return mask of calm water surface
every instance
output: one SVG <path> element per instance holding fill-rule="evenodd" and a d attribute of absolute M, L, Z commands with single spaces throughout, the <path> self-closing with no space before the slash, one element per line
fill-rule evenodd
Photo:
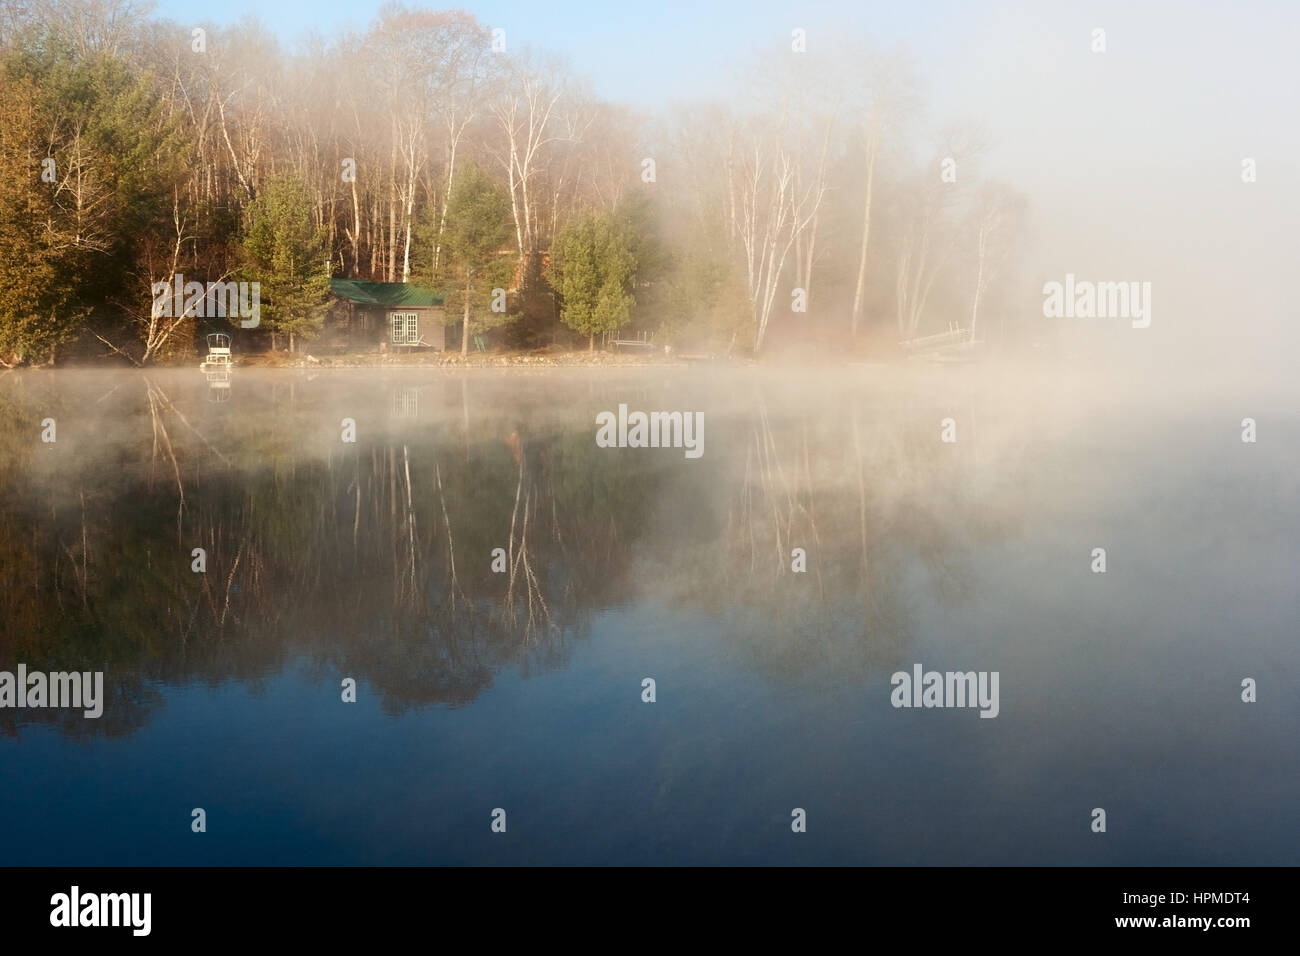
<path fill-rule="evenodd" d="M 1100 390 L 1072 377 L 983 369 L 780 371 L 653 368 L 616 370 L 234 372 L 228 392 L 193 372 L 21 372 L 0 379 L 0 670 L 103 670 L 106 712 L 0 709 L 0 862 L 23 864 L 863 863 L 868 864 L 1299 864 L 1300 418 L 1294 390 L 1263 385 L 1166 390 L 1138 380 Z M 1000 713 L 891 707 L 891 673 L 925 669 L 1000 672 Z M 595 416 L 623 403 L 633 410 L 704 412 L 704 451 L 595 447 Z M 1240 442 L 1243 416 L 1258 417 L 1260 441 Z M 1107 834 L 1089 832 L 1092 808 L 1107 809 Z M 1242 678 L 1258 680 L 1258 703 L 1240 701 Z M 207 833 L 190 832 L 192 808 L 207 810 Z M 1094 547 L 1107 549 L 1107 573 L 1091 573 Z M 794 807 L 807 810 L 807 833 L 790 832 Z M 356 704 L 340 700 L 345 677 L 358 681 Z M 496 807 L 507 810 L 507 833 L 489 830 Z M 806 550 L 807 572 L 791 572 L 792 549 Z M 40 441 L 44 418 L 57 420 L 56 442 Z M 356 443 L 341 441 L 342 419 L 356 421 Z M 206 573 L 190 570 L 196 547 L 207 551 Z M 656 680 L 656 703 L 641 701 L 645 677 Z M 492 572 L 496 547 L 513 571 Z M 958 441 L 938 440 L 950 416 Z"/>

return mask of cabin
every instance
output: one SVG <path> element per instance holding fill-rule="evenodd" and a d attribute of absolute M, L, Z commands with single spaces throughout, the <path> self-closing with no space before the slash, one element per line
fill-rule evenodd
<path fill-rule="evenodd" d="M 331 304 L 326 336 L 337 344 L 353 349 L 378 349 L 382 350 L 423 348 L 444 350 L 446 337 L 444 297 L 436 291 L 413 283 L 381 282 L 352 279 L 330 279 L 330 291 L 335 301 Z"/>

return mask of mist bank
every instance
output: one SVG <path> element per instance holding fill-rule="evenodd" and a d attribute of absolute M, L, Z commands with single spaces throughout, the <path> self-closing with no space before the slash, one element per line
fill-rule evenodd
<path fill-rule="evenodd" d="M 987 575 L 1035 540 L 1061 575 L 1101 544 L 1123 568 L 1141 560 L 1143 574 L 1117 577 L 1136 593 L 1188 564 L 1210 566 L 1224 544 L 1269 587 L 1282 585 L 1288 563 L 1275 556 L 1263 571 L 1247 547 L 1286 550 L 1290 494 L 1284 482 L 1300 440 L 1295 383 L 1170 376 L 1148 367 L 1127 375 L 1010 364 L 952 368 L 717 368 L 705 377 L 688 368 L 476 370 L 434 376 L 422 371 L 237 371 L 227 401 L 211 403 L 203 376 L 190 372 L 18 371 L 0 378 L 1 479 L 10 491 L 0 512 L 0 658 L 43 671 L 103 671 L 105 710 L 100 721 L 48 710 L 0 712 L 0 726 L 56 721 L 68 734 L 131 733 L 162 700 L 154 683 L 250 681 L 300 665 L 317 674 L 339 671 L 367 681 L 391 709 L 467 703 L 505 671 L 557 669 L 610 608 L 662 604 L 720 621 L 740 660 L 777 680 L 827 687 L 912 667 L 912 639 L 936 608 L 955 615 L 985 592 Z M 672 447 L 601 446 L 602 416 L 617 408 L 690 413 L 708 434 L 695 459 Z"/>

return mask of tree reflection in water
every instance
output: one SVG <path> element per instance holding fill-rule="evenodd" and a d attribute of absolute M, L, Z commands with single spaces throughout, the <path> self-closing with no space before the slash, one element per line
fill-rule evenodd
<path fill-rule="evenodd" d="M 957 448 L 936 443 L 933 409 L 885 401 L 873 391 L 844 396 L 834 416 L 818 398 L 720 389 L 697 393 L 711 433 L 707 456 L 697 461 L 651 449 L 600 449 L 594 444 L 594 414 L 625 399 L 651 408 L 656 392 L 644 382 L 588 381 L 482 383 L 450 378 L 414 385 L 340 373 L 242 379 L 230 402 L 206 403 L 206 385 L 171 372 L 95 374 L 15 374 L 0 385 L 0 424 L 6 449 L 0 467 L 8 493 L 0 509 L 0 660 L 45 670 L 104 670 L 109 704 L 98 722 L 50 711 L 0 712 L 0 731 L 17 734 L 20 720 L 56 724 L 69 734 L 126 733 L 144 724 L 162 699 L 160 684 L 256 681 L 298 662 L 320 677 L 341 673 L 369 683 L 391 714 L 416 706 L 469 704 L 509 665 L 528 673 L 564 666 L 572 641 L 587 636 L 599 610 L 655 602 L 718 618 L 747 661 L 778 679 L 827 683 L 854 679 L 901 662 L 909 640 L 908 569 L 926 567 L 937 599 L 958 601 L 969 582 L 971 543 L 1016 532 L 1011 513 L 976 498 L 971 441 Z M 48 415 L 59 419 L 59 442 L 42 448 L 32 425 Z M 356 444 L 341 443 L 336 423 L 349 416 L 360 422 Z M 793 548 L 808 552 L 808 573 L 791 573 Z M 191 571 L 192 549 L 206 550 L 206 573 Z M 495 548 L 505 551 L 504 572 L 491 570 Z M 1016 462 L 1003 458 L 997 474 L 1016 476 Z"/>

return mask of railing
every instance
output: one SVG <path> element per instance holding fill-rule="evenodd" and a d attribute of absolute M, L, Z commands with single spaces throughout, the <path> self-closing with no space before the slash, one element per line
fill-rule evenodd
<path fill-rule="evenodd" d="M 653 348 L 653 333 L 645 331 L 632 333 L 635 337 L 631 338 L 620 338 L 620 332 L 603 332 L 602 339 L 603 347 L 630 347 Z"/>

